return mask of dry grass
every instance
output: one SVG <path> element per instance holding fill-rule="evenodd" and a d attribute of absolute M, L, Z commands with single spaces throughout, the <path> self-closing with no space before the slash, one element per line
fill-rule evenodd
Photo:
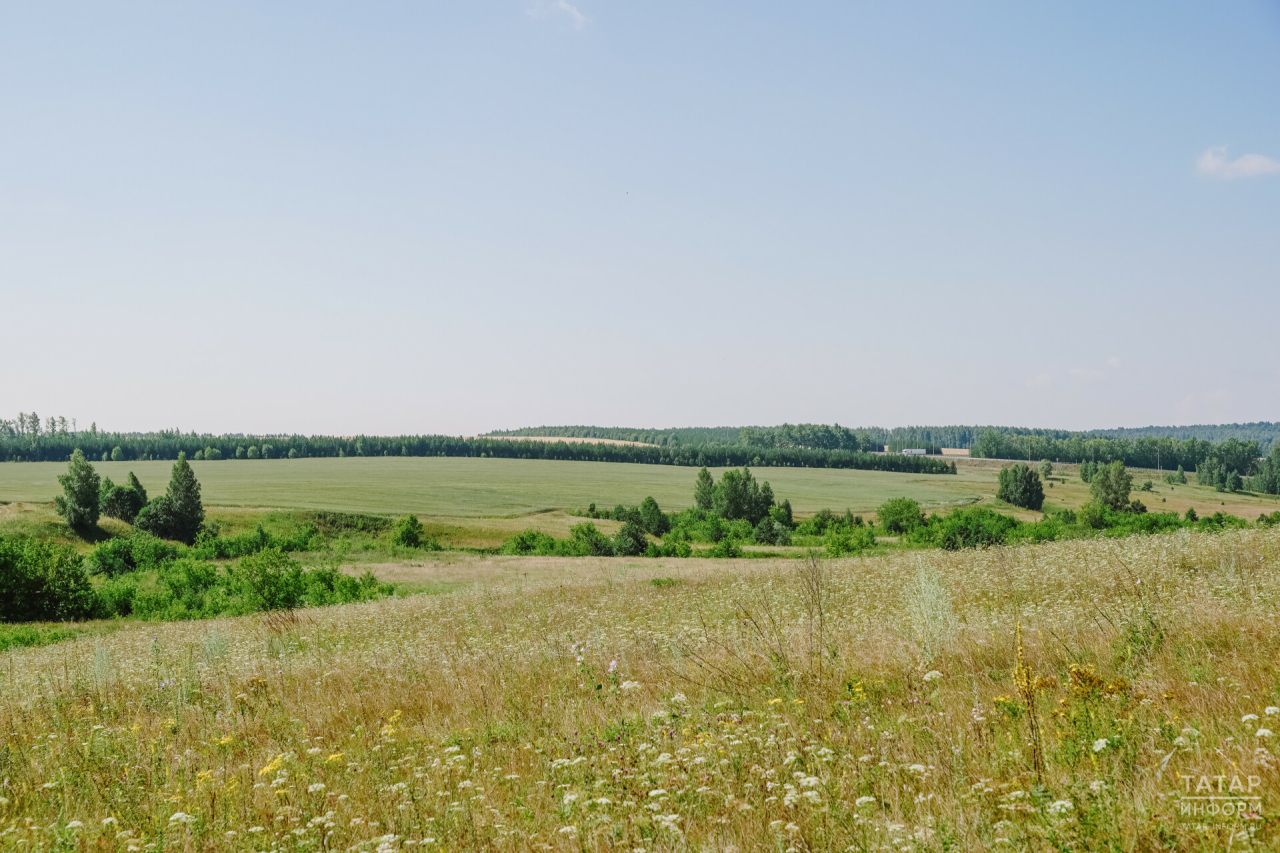
<path fill-rule="evenodd" d="M 6 850 L 507 850 L 1156 850 L 1275 849 L 1280 790 L 1268 727 L 1280 730 L 1277 533 L 1252 529 L 1213 536 L 1185 534 L 961 553 L 917 552 L 849 561 L 680 561 L 675 585 L 653 586 L 654 562 L 599 560 L 512 563 L 506 577 L 462 591 L 273 617 L 150 626 L 8 655 L 0 695 L 0 847 Z M 1182 816 L 1187 777 L 1239 778 L 1261 800 L 1260 819 Z"/>

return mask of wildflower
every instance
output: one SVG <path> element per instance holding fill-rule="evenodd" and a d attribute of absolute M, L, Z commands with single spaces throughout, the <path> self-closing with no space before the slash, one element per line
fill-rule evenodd
<path fill-rule="evenodd" d="M 307 792 L 312 794 L 317 793 L 323 792 L 326 788 L 325 784 L 319 783 L 313 783 L 307 787 Z"/>
<path fill-rule="evenodd" d="M 930 682 L 942 678 L 942 673 L 936 670 L 932 670 L 924 675 L 923 680 L 926 682 Z"/>
<path fill-rule="evenodd" d="M 571 793 L 566 793 L 563 799 L 563 804 L 567 806 L 570 805 L 578 799 L 578 795 Z"/>
<path fill-rule="evenodd" d="M 1256 721 L 1260 718 L 1255 714 L 1246 714 L 1241 718 L 1241 722 L 1245 723 L 1250 722 Z"/>
<path fill-rule="evenodd" d="M 567 825 L 558 830 L 559 834 L 571 837 L 576 836 L 578 832 L 576 825 Z"/>
<path fill-rule="evenodd" d="M 650 791 L 648 795 L 651 797 L 657 797 L 665 795 L 668 793 L 665 789 L 658 788 Z"/>
<path fill-rule="evenodd" d="M 1106 738 L 1098 738 L 1093 744 L 1093 751 L 1097 753 L 1101 752 L 1109 746 L 1109 740 Z"/>
<path fill-rule="evenodd" d="M 606 806 L 612 804 L 613 801 L 607 797 L 600 797 L 593 800 L 594 803 L 601 806 Z"/>
<path fill-rule="evenodd" d="M 1256 734 L 1256 737 L 1261 738 L 1267 738 L 1272 736 L 1271 730 L 1264 728 L 1259 728 Z"/>
<path fill-rule="evenodd" d="M 118 823 L 117 819 L 113 817 L 106 817 L 101 822 L 102 826 L 106 827 Z"/>
<path fill-rule="evenodd" d="M 1060 816 L 1069 812 L 1073 809 L 1073 805 L 1072 801 L 1060 800 L 1051 803 L 1046 808 L 1049 814 L 1056 816 Z"/>
<path fill-rule="evenodd" d="M 626 680 L 620 685 L 620 689 L 624 691 L 632 691 L 640 689 L 641 685 L 638 681 Z"/>
<path fill-rule="evenodd" d="M 1090 781 L 1089 786 L 1090 790 L 1096 795 L 1100 794 L 1107 787 L 1105 782 L 1100 780 Z"/>
<path fill-rule="evenodd" d="M 1280 707 L 1274 706 L 1269 706 L 1265 708 L 1265 714 L 1269 716 L 1280 714 Z"/>
<path fill-rule="evenodd" d="M 77 820 L 72 820 L 66 824 L 66 829 L 78 829 L 83 828 L 83 823 Z"/>
<path fill-rule="evenodd" d="M 861 796 L 856 799 L 855 803 L 855 807 L 861 807 L 865 805 L 873 804 L 877 801 L 875 797 L 871 796 Z"/>
<path fill-rule="evenodd" d="M 261 826 L 253 826 L 248 829 L 248 832 L 252 834 L 260 833 L 264 831 L 264 828 Z"/>
<path fill-rule="evenodd" d="M 608 674 L 613 674 L 616 670 L 618 665 L 616 660 L 612 660 L 609 665 L 608 670 Z"/>

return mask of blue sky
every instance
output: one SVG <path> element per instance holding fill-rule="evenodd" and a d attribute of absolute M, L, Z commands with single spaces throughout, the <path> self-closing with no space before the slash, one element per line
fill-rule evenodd
<path fill-rule="evenodd" d="M 758 4 L 512 0 L 486 3 L 6 3 L 0 33 L 0 416 L 33 409 L 120 429 L 331 433 L 470 432 L 547 423 L 653 426 L 832 421 L 843 424 L 992 423 L 1079 428 L 1280 419 L 1280 4 Z"/>

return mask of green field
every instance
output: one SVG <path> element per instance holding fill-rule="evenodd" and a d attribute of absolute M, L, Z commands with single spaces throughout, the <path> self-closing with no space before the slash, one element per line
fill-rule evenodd
<path fill-rule="evenodd" d="M 335 510 L 371 513 L 414 513 L 431 516 L 482 517 L 527 515 L 552 509 L 584 508 L 592 502 L 603 508 L 619 503 L 636 504 L 650 494 L 669 512 L 691 504 L 696 468 L 588 462 L 431 457 L 360 458 L 193 462 L 206 505 Z M 760 468 L 756 477 L 770 482 L 778 499 L 788 498 L 797 512 L 812 512 L 824 507 L 870 513 L 887 498 L 907 496 L 929 507 L 969 502 L 994 491 L 994 475 L 988 471 L 962 468 L 960 475 L 923 475 L 830 469 Z M 0 502 L 49 502 L 60 492 L 56 477 L 66 472 L 66 463 L 15 463 L 0 465 Z M 133 470 L 151 494 L 163 493 L 173 463 L 168 461 L 94 462 L 97 472 L 121 483 Z M 718 478 L 723 469 L 712 469 Z"/>

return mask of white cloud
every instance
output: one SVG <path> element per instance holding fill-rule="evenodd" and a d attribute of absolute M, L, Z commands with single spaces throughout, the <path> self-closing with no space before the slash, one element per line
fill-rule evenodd
<path fill-rule="evenodd" d="M 1244 177 L 1253 177 L 1261 175 L 1280 173 L 1280 162 L 1260 154 L 1245 154 L 1233 160 L 1227 160 L 1225 145 L 1208 148 L 1197 160 L 1197 169 L 1202 174 L 1227 180 Z"/>
<path fill-rule="evenodd" d="M 533 17 L 545 17 L 553 15 L 563 15 L 567 17 L 573 29 L 580 30 L 587 24 L 588 19 L 580 10 L 566 0 L 538 0 L 528 8 L 528 14 Z"/>

